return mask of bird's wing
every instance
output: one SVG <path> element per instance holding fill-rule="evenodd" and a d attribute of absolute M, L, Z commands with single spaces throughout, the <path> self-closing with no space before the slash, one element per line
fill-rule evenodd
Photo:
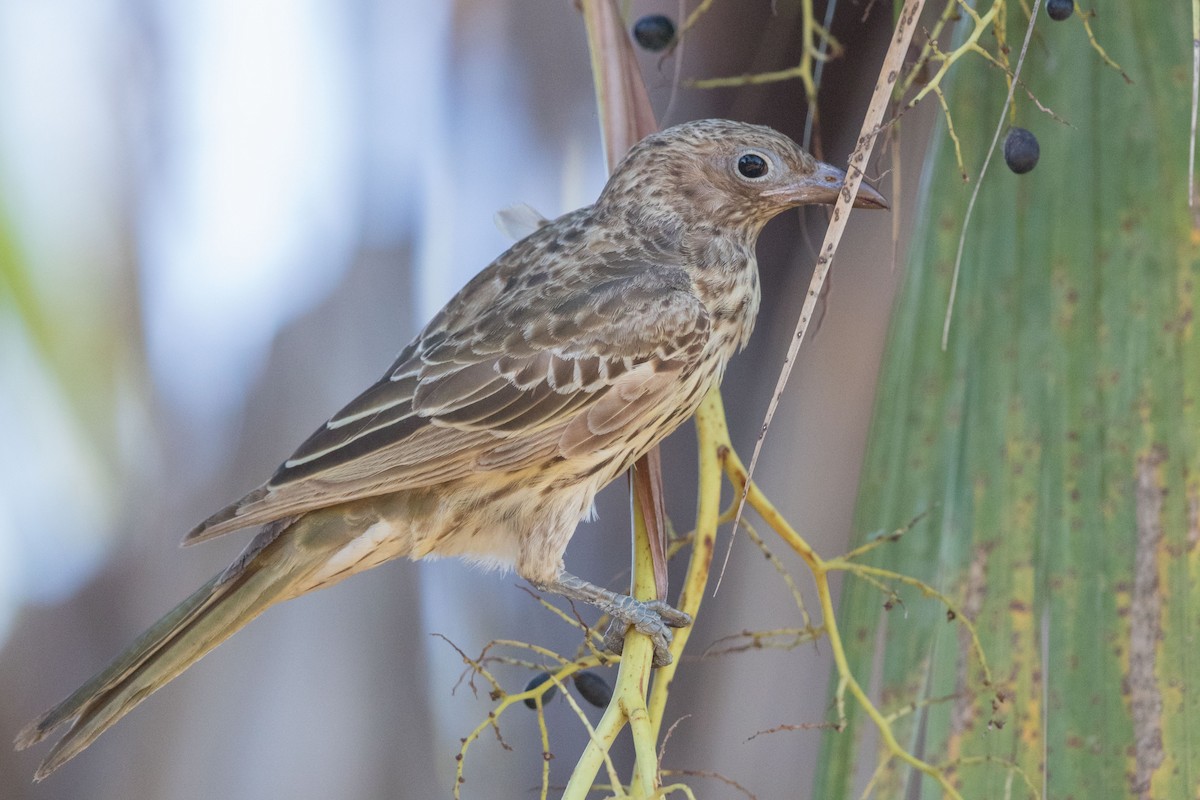
<path fill-rule="evenodd" d="M 350 500 L 441 483 L 489 470 L 510 471 L 605 448 L 630 424 L 657 408 L 678 381 L 695 366 L 709 338 L 709 317 L 682 268 L 647 264 L 619 254 L 605 254 L 573 267 L 570 275 L 542 282 L 536 270 L 505 277 L 499 261 L 471 282 L 401 354 L 387 374 L 317 430 L 265 484 L 201 524 L 184 539 L 189 544 L 244 527 Z"/>

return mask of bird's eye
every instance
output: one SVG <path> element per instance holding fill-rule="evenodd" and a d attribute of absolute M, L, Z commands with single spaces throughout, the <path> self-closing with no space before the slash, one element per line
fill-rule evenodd
<path fill-rule="evenodd" d="M 737 163 L 737 168 L 739 173 L 746 178 L 751 179 L 758 179 L 767 175 L 769 171 L 769 162 L 763 157 L 755 153 L 746 153 L 740 157 Z"/>

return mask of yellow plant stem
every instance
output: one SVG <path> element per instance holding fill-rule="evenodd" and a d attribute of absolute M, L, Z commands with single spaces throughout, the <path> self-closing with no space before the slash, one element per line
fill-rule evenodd
<path fill-rule="evenodd" d="M 905 106 L 907 108 L 913 107 L 929 93 L 940 86 L 942 80 L 956 61 L 961 57 L 972 51 L 973 46 L 977 45 L 979 38 L 992 24 L 998 13 L 1003 7 L 1003 0 L 995 0 L 985 14 L 981 16 L 968 6 L 962 6 L 974 22 L 974 26 L 961 46 L 941 57 L 941 65 L 936 72 Z"/>
<path fill-rule="evenodd" d="M 957 12 L 957 3 L 953 0 L 949 0 L 933 26 L 928 31 L 925 36 L 925 42 L 912 68 L 908 70 L 906 76 L 899 82 L 896 97 L 903 97 L 923 74 L 929 63 L 940 54 L 936 46 L 941 36 L 943 29 L 955 16 Z"/>
<path fill-rule="evenodd" d="M 657 788 L 658 768 L 655 748 L 656 738 L 646 703 L 646 695 L 650 681 L 654 651 L 652 639 L 631 628 L 626 636 L 613 697 L 571 775 L 563 795 L 563 800 L 584 800 L 591 789 L 599 769 L 621 730 L 629 723 L 634 742 L 635 764 L 631 785 L 632 797 L 651 797 Z M 647 528 L 639 506 L 634 503 L 634 562 L 632 596 L 640 600 L 655 599 L 653 567 Z"/>
<path fill-rule="evenodd" d="M 762 84 L 794 79 L 798 79 L 802 82 L 811 115 L 817 116 L 817 89 L 813 66 L 817 61 L 826 61 L 842 52 L 841 46 L 831 33 L 816 21 L 813 0 L 800 0 L 802 53 L 800 63 L 788 69 L 731 77 L 702 79 L 689 82 L 692 87 L 705 89 Z M 684 30 L 690 27 L 709 4 L 705 2 L 689 18 Z M 822 50 L 821 43 L 827 43 L 833 54 L 828 54 Z"/>
<path fill-rule="evenodd" d="M 698 444 L 699 470 L 697 515 L 692 551 L 677 607 L 696 619 L 707 585 L 721 513 L 720 506 L 722 479 L 721 448 L 728 448 L 729 438 L 720 392 L 714 388 L 707 395 L 695 415 Z M 694 626 L 689 626 L 675 631 L 671 649 L 674 658 L 672 663 L 658 670 L 648 704 L 654 742 L 659 739 L 669 690 Z"/>
<path fill-rule="evenodd" d="M 863 576 L 880 575 L 916 586 L 926 594 L 937 598 L 953 610 L 948 598 L 925 585 L 894 573 L 850 562 L 845 558 L 823 559 L 787 521 L 752 481 L 746 501 L 760 516 L 807 564 L 813 576 L 822 610 L 823 631 L 829 638 L 839 676 L 838 706 L 847 687 L 879 729 L 881 739 L 890 754 L 936 780 L 949 798 L 962 799 L 942 770 L 910 754 L 898 743 L 891 729 L 891 720 L 876 708 L 850 670 L 837 624 L 828 577 L 831 571 L 848 571 Z M 746 484 L 746 469 L 732 447 L 720 393 L 714 389 L 705 399 L 696 415 L 699 456 L 699 498 L 693 551 L 679 603 L 680 609 L 696 616 L 708 580 L 718 523 L 721 517 L 720 498 L 722 472 L 726 474 L 738 494 Z M 669 687 L 691 630 L 687 628 L 678 632 L 672 646 L 675 661 L 657 674 L 649 705 L 653 736 L 656 741 L 662 724 Z M 991 677 L 973 627 L 960 613 L 957 618 L 967 625 L 985 675 Z"/>
<path fill-rule="evenodd" d="M 597 787 L 596 776 L 605 767 L 613 797 L 654 798 L 676 793 L 691 794 L 681 783 L 662 788 L 657 752 L 670 688 L 693 629 L 689 627 L 676 630 L 671 647 L 673 663 L 654 671 L 652 639 L 632 629 L 627 634 L 612 699 L 598 724 L 593 729 L 569 695 L 564 694 L 588 731 L 589 740 L 572 773 L 562 797 L 566 800 L 585 800 Z M 875 706 L 850 670 L 835 615 L 828 574 L 844 570 L 877 586 L 886 593 L 895 594 L 883 580 L 911 586 L 942 603 L 968 631 L 986 683 L 992 680 L 974 626 L 954 608 L 948 597 L 919 581 L 899 573 L 853 561 L 886 542 L 898 540 L 919 518 L 839 557 L 824 560 L 788 522 L 753 481 L 747 491 L 747 504 L 801 557 L 812 574 L 821 608 L 821 626 L 813 629 L 804 612 L 807 633 L 828 636 L 838 675 L 835 703 L 840 727 L 845 723 L 845 697 L 847 690 L 877 727 L 883 747 L 883 761 L 900 760 L 936 780 L 947 798 L 962 800 L 943 767 L 934 766 L 912 755 L 899 744 L 890 726 L 909 709 L 886 715 Z M 699 450 L 699 499 L 690 560 L 676 607 L 696 617 L 708 584 L 718 526 L 731 515 L 720 508 L 723 479 L 728 478 L 738 496 L 746 485 L 746 468 L 732 447 L 720 393 L 714 389 L 704 400 L 695 417 Z M 573 673 L 598 663 L 597 655 L 571 660 L 520 642 L 495 642 L 531 650 L 561 663 L 550 682 L 520 693 L 504 694 L 480 660 L 463 659 L 493 685 L 493 691 L 501 696 L 498 705 L 463 742 L 457 775 L 461 786 L 466 749 L 512 705 L 530 698 L 540 706 L 543 693 L 552 685 L 558 686 Z M 634 563 L 632 595 L 641 601 L 655 598 L 654 576 L 647 529 L 639 508 L 634 504 Z M 628 787 L 621 784 L 609 753 L 619 734 L 628 724 L 633 742 L 635 761 Z M 549 733 L 539 712 L 539 726 L 545 758 L 549 760 Z M 548 792 L 548 767 L 543 766 L 542 793 Z"/>
<path fill-rule="evenodd" d="M 850 670 L 841 638 L 828 579 L 829 572 L 834 571 L 792 527 L 755 484 L 751 483 L 747 498 L 748 503 L 806 563 L 812 573 L 821 607 L 825 630 L 840 678 L 877 727 L 882 742 L 890 754 L 937 781 L 947 796 L 956 800 L 962 800 L 961 796 L 942 770 L 914 756 L 902 747 L 896 739 L 886 716 L 877 709 Z M 730 448 L 723 454 L 726 470 L 735 486 L 740 489 L 746 485 L 745 467 Z M 858 566 L 839 563 L 835 568 L 848 569 Z"/>
<path fill-rule="evenodd" d="M 499 717 L 511 706 L 532 699 L 538 709 L 539 729 L 542 734 L 544 752 L 548 752 L 549 741 L 541 708 L 545 692 L 553 685 L 561 688 L 563 680 L 580 671 L 597 665 L 599 659 L 585 658 L 562 662 L 562 666 L 551 677 L 551 681 L 518 693 L 504 693 L 499 684 L 479 662 L 463 657 L 475 672 L 484 676 L 493 686 L 493 694 L 502 695 L 495 709 L 462 740 L 457 763 L 454 797 L 459 799 L 465 778 L 464 772 L 467 752 L 473 743 L 490 727 L 497 729 Z M 509 644 L 533 649 L 562 659 L 550 651 L 520 642 L 513 642 Z M 567 696 L 585 726 L 587 718 Z M 545 783 L 548 767 L 543 769 Z"/>

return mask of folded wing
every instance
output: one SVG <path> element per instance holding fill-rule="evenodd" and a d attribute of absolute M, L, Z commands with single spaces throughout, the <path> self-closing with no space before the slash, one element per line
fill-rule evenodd
<path fill-rule="evenodd" d="M 575 260 L 566 280 L 545 280 L 536 269 L 517 272 L 512 251 L 471 282 L 399 356 L 389 371 L 306 440 L 267 483 L 216 514 L 188 534 L 184 543 L 198 542 L 236 529 L 356 499 L 438 484 L 493 470 L 513 471 L 604 448 L 619 438 L 626 425 L 640 424 L 660 410 L 676 383 L 695 366 L 709 338 L 709 315 L 694 294 L 687 273 L 679 267 L 639 262 L 616 253 Z"/>

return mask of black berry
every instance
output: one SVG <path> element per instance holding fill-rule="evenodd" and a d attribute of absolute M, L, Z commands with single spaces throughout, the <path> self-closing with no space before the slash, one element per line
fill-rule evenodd
<path fill-rule="evenodd" d="M 637 20 L 633 27 L 633 37 L 641 47 L 654 52 L 662 51 L 672 43 L 675 37 L 675 25 L 668 16 L 657 14 L 643 16 Z"/>
<path fill-rule="evenodd" d="M 1014 173 L 1023 174 L 1032 170 L 1037 164 L 1040 154 L 1040 148 L 1037 140 L 1033 133 L 1023 128 L 1015 127 L 1009 131 L 1004 143 L 1004 157 L 1007 165 Z"/>
<path fill-rule="evenodd" d="M 550 680 L 551 676 L 545 672 L 541 672 L 534 676 L 525 687 L 525 691 L 529 691 Z M 543 705 L 553 697 L 557 690 L 557 686 L 551 686 L 543 693 L 542 698 Z M 533 697 L 524 699 L 525 705 L 531 709 L 536 709 L 537 705 L 536 701 Z"/>
<path fill-rule="evenodd" d="M 606 680 L 596 673 L 589 671 L 584 671 L 574 674 L 574 684 L 581 697 L 592 705 L 602 708 L 607 707 L 612 698 L 613 690 Z"/>
<path fill-rule="evenodd" d="M 1056 21 L 1061 21 L 1066 19 L 1071 16 L 1074 10 L 1074 0 L 1047 0 L 1046 10 L 1050 18 Z"/>

